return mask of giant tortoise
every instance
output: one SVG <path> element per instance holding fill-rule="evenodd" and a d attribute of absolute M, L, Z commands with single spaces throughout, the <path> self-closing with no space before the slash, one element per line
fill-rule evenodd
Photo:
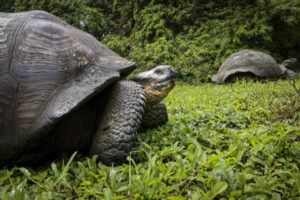
<path fill-rule="evenodd" d="M 5 165 L 11 163 L 30 163 L 62 154 L 77 151 L 99 155 L 99 160 L 106 164 L 123 162 L 125 157 L 132 151 L 139 126 L 150 128 L 166 123 L 168 119 L 166 108 L 161 101 L 175 85 L 175 72 L 167 65 L 159 66 L 149 71 L 138 74 L 128 81 L 123 78 L 135 69 L 135 63 L 127 61 L 103 45 L 92 36 L 75 28 L 51 14 L 41 11 L 30 11 L 21 13 L 0 13 L 0 164 Z"/>
<path fill-rule="evenodd" d="M 217 83 L 221 83 L 227 80 L 231 80 L 237 77 L 248 77 L 262 79 L 269 79 L 273 80 L 285 76 L 289 78 L 294 79 L 299 76 L 293 71 L 287 68 L 291 65 L 295 65 L 297 60 L 294 58 L 286 60 L 281 64 L 277 63 L 274 58 L 267 54 L 259 51 L 249 50 L 248 49 L 233 54 L 227 59 L 223 62 L 216 75 L 212 76 L 211 80 Z"/>

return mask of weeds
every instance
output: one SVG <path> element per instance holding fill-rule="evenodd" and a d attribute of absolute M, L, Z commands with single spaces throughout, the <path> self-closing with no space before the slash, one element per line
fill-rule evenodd
<path fill-rule="evenodd" d="M 293 82 L 294 86 L 287 81 L 280 81 L 276 82 L 262 83 L 248 83 L 240 82 L 230 85 L 220 85 L 206 84 L 198 86 L 192 86 L 182 85 L 175 88 L 164 102 L 167 106 L 170 120 L 167 124 L 159 128 L 140 133 L 138 137 L 138 155 L 141 159 L 141 163 L 135 163 L 129 156 L 127 164 L 111 167 L 96 162 L 96 157 L 85 157 L 80 154 L 75 154 L 66 162 L 54 162 L 39 169 L 34 169 L 19 167 L 0 170 L 0 199 L 37 199 L 149 199 L 167 199 L 171 200 L 186 199 L 208 200 L 217 199 L 279 199 L 300 199 L 300 132 L 298 116 L 299 98 L 295 93 L 300 85 L 300 81 Z"/>
<path fill-rule="evenodd" d="M 279 117 L 274 120 L 274 122 L 279 121 L 286 120 L 290 119 L 289 122 L 291 125 L 297 122 L 299 118 L 300 104 L 300 89 L 296 85 L 296 81 L 287 79 L 291 89 L 293 90 L 286 91 L 285 93 L 281 94 L 277 92 L 273 90 L 273 94 L 269 104 L 269 108 L 272 114 L 275 115 L 279 115 Z M 285 95 L 286 97 L 285 98 L 281 98 L 280 95 Z"/>

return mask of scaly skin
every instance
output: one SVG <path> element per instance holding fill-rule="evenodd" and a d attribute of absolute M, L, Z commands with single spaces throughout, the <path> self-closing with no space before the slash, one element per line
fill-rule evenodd
<path fill-rule="evenodd" d="M 101 121 L 98 129 L 93 139 L 92 145 L 90 151 L 91 154 L 98 154 L 101 161 L 106 164 L 117 163 L 122 163 L 130 152 L 132 149 L 134 141 L 135 142 L 137 130 L 141 122 L 145 104 L 146 98 L 144 91 L 140 85 L 132 81 L 119 81 L 112 87 L 111 93 L 109 97 L 109 101 L 104 110 L 105 115 Z"/>
<path fill-rule="evenodd" d="M 141 124 L 143 128 L 153 128 L 159 125 L 165 124 L 168 120 L 167 111 L 165 105 L 159 102 L 166 97 L 169 92 L 174 86 L 175 73 L 170 66 L 160 66 L 152 70 L 138 74 L 130 81 L 119 81 L 110 89 L 109 100 L 102 115 L 102 118 L 92 142 L 90 153 L 99 155 L 99 159 L 106 164 L 110 164 L 114 163 L 118 164 L 124 162 L 126 157 L 133 149 L 137 131 Z"/>
<path fill-rule="evenodd" d="M 144 129 L 148 129 L 152 128 L 165 124 L 168 120 L 168 116 L 166 107 L 164 103 L 159 103 L 152 106 L 146 106 L 145 109 L 143 116 L 142 122 L 141 123 L 141 127 Z"/>

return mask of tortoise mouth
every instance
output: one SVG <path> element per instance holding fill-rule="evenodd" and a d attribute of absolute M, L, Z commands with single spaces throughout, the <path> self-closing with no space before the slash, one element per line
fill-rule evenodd
<path fill-rule="evenodd" d="M 169 86 L 170 86 L 174 87 L 176 82 L 176 79 L 174 78 L 171 79 L 163 80 L 159 82 L 154 84 L 153 86 L 152 84 L 153 89 L 156 90 L 160 91 Z"/>

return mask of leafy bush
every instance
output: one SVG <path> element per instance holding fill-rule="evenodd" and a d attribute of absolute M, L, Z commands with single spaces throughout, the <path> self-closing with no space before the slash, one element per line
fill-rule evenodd
<path fill-rule="evenodd" d="M 285 59 L 299 56 L 300 20 L 299 22 L 300 6 L 300 1 L 283 0 L 279 1 L 267 1 L 263 0 L 249 1 L 238 1 L 234 0 L 228 1 L 161 1 L 154 0 L 150 1 L 138 1 L 144 3 L 140 7 L 138 3 L 131 3 L 131 7 L 134 13 L 131 23 L 131 31 L 123 31 L 122 27 L 129 27 L 123 24 L 109 36 L 104 38 L 103 42 L 117 52 L 123 48 L 124 43 L 112 38 L 123 36 L 128 38 L 125 46 L 130 47 L 123 53 L 128 59 L 136 61 L 139 67 L 139 71 L 151 68 L 160 64 L 169 64 L 173 65 L 181 80 L 191 83 L 205 82 L 209 81 L 211 76 L 216 72 L 221 64 L 227 57 L 233 53 L 246 48 L 259 50 L 269 53 L 273 56 L 280 62 Z M 122 1 L 118 1 L 117 7 L 125 12 L 122 8 Z"/>
<path fill-rule="evenodd" d="M 136 163 L 128 156 L 129 163 L 114 167 L 109 167 L 96 162 L 96 157 L 90 158 L 85 158 L 81 155 L 74 155 L 66 162 L 54 162 L 39 169 L 33 169 L 21 167 L 0 170 L 0 199 L 195 199 L 199 200 L 219 199 L 300 199 L 300 126 L 299 122 L 300 96 L 291 84 L 286 81 L 277 81 L 263 84 L 259 82 L 255 83 L 246 83 L 240 82 L 229 85 L 219 85 L 207 84 L 196 86 L 181 85 L 176 87 L 164 101 L 168 108 L 170 121 L 165 125 L 154 130 L 140 131 L 138 139 L 138 153 L 141 158 L 141 163 Z M 296 89 L 300 87 L 300 80 L 295 83 Z"/>
<path fill-rule="evenodd" d="M 0 11 L 23 11 L 37 9 L 45 10 L 65 20 L 72 25 L 92 34 L 112 49 L 128 59 L 136 62 L 139 67 L 138 72 L 162 64 L 169 64 L 173 65 L 181 80 L 191 83 L 207 82 L 218 69 L 221 64 L 230 54 L 246 48 L 261 50 L 272 55 L 280 62 L 287 58 L 296 57 L 300 60 L 299 54 L 300 48 L 300 0 L 256 0 L 250 1 L 230 0 L 226 1 L 216 0 L 185 1 L 179 0 L 172 1 L 150 0 L 127 1 L 123 0 L 44 0 L 10 0 L 0 6 Z"/>
<path fill-rule="evenodd" d="M 59 17 L 66 21 L 70 24 L 83 30 L 93 34 L 100 37 L 104 34 L 107 27 L 107 21 L 102 11 L 106 7 L 96 7 L 97 4 L 92 1 L 88 0 L 74 0 L 70 1 L 64 0 L 65 1 L 57 0 L 30 0 L 26 1 L 20 0 L 16 0 L 14 6 L 15 4 L 15 12 L 25 11 L 32 10 L 42 10 L 50 12 L 50 13 Z"/>

